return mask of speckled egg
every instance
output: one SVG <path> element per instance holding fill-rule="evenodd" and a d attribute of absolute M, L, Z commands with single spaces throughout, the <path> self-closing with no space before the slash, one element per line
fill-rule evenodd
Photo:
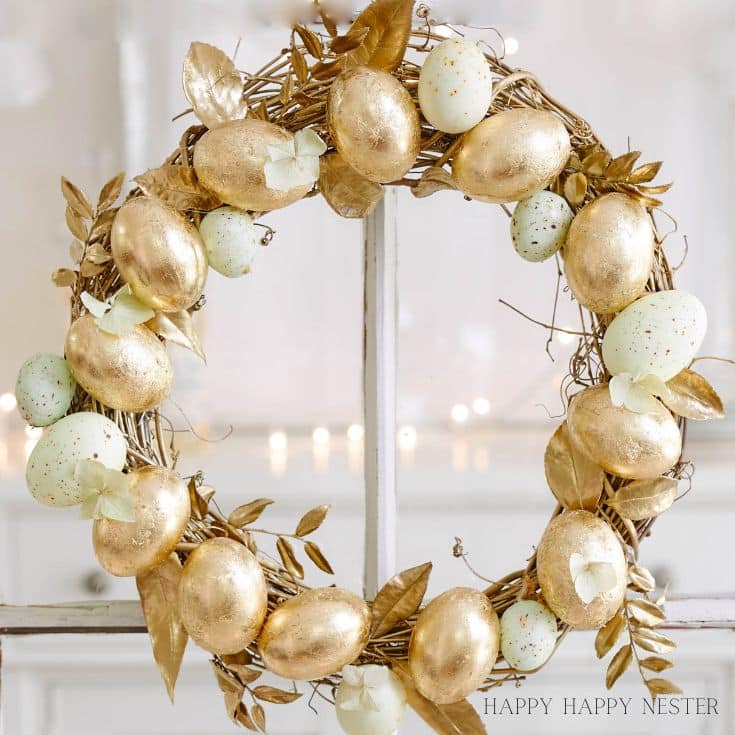
<path fill-rule="evenodd" d="M 79 412 L 62 418 L 46 430 L 31 453 L 26 470 L 26 481 L 29 490 L 36 500 L 43 504 L 53 506 L 69 506 L 78 504 L 82 501 L 81 490 L 74 477 L 77 462 L 86 459 L 95 459 L 111 469 L 121 470 L 125 464 L 127 449 L 126 440 L 116 424 L 104 416 L 91 412 Z"/>
<path fill-rule="evenodd" d="M 64 416 L 70 407 L 76 387 L 76 383 L 70 372 L 65 359 L 57 355 L 46 353 L 39 353 L 28 359 L 21 367 L 17 379 L 15 392 L 19 411 L 24 420 L 33 426 L 48 426 Z"/>
<path fill-rule="evenodd" d="M 514 248 L 523 259 L 532 262 L 541 262 L 553 256 L 563 245 L 570 225 L 573 219 L 573 214 L 566 200 L 562 197 L 547 190 L 543 190 L 519 202 L 514 211 L 511 221 L 511 235 Z"/>
<path fill-rule="evenodd" d="M 501 648 L 503 656 L 508 664 L 519 671 L 532 671 L 543 665 L 553 653 L 558 634 L 556 616 L 544 605 L 534 600 L 522 600 L 515 603 L 504 612 L 500 624 Z"/>
<path fill-rule="evenodd" d="M 492 90 L 491 72 L 486 58 L 474 43 L 463 39 L 449 39 L 438 44 L 426 57 L 419 76 L 418 94 L 421 110 L 425 118 L 437 129 L 448 133 L 457 134 L 469 130 L 483 119 L 490 105 Z"/>
<path fill-rule="evenodd" d="M 224 206 L 209 212 L 202 220 L 199 229 L 206 248 L 209 266 L 226 277 L 233 278 L 249 273 L 251 265 L 260 245 L 263 231 L 254 224 L 254 219 L 246 212 L 230 206 Z"/>
<path fill-rule="evenodd" d="M 607 329 L 602 346 L 603 359 L 610 374 L 629 373 L 634 376 L 655 375 L 665 382 L 689 365 L 701 345 L 707 329 L 707 317 L 704 305 L 694 296 L 681 290 L 667 290 L 643 296 L 618 314 Z"/>

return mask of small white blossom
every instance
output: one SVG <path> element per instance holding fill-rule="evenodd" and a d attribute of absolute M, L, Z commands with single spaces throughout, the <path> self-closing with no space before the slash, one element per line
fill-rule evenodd
<path fill-rule="evenodd" d="M 288 191 L 295 187 L 314 183 L 319 177 L 320 166 L 319 157 L 326 151 L 327 146 L 317 133 L 309 128 L 297 132 L 293 137 L 286 141 L 275 145 L 267 145 L 268 159 L 264 165 L 266 186 L 271 189 L 281 191 Z"/>
<path fill-rule="evenodd" d="M 118 336 L 128 335 L 136 325 L 146 322 L 154 317 L 155 313 L 152 309 L 141 302 L 133 293 L 129 285 L 125 285 L 112 298 L 109 302 L 100 301 L 87 292 L 82 292 L 81 301 L 87 309 L 94 317 L 99 329 Z"/>
<path fill-rule="evenodd" d="M 609 386 L 610 395 L 612 404 L 616 406 L 622 406 L 636 413 L 645 413 L 655 408 L 656 396 L 665 399 L 669 394 L 669 390 L 665 383 L 658 376 L 651 374 L 637 377 L 625 372 L 614 376 L 610 379 Z"/>
<path fill-rule="evenodd" d="M 86 459 L 78 461 L 75 468 L 75 479 L 82 491 L 81 518 L 98 520 L 104 518 L 127 522 L 134 522 L 133 499 L 129 487 L 129 477 L 120 471 L 110 469 L 97 460 Z"/>
<path fill-rule="evenodd" d="M 569 566 L 572 579 L 574 583 L 576 592 L 585 605 L 589 604 L 597 595 L 606 593 L 617 585 L 617 577 L 614 565 L 608 562 L 589 560 L 580 554 L 574 552 L 570 558 Z"/>

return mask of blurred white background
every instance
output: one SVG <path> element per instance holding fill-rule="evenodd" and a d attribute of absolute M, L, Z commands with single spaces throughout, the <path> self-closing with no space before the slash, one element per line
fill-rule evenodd
<path fill-rule="evenodd" d="M 543 478 L 542 453 L 560 410 L 558 387 L 573 346 L 555 339 L 552 362 L 544 352 L 546 333 L 497 303 L 502 297 L 536 318 L 549 319 L 555 289 L 555 266 L 521 262 L 511 247 L 506 217 L 498 207 L 466 202 L 450 191 L 424 201 L 399 193 L 400 316 L 399 401 L 400 566 L 435 560 L 431 594 L 454 584 L 480 584 L 450 552 L 455 536 L 461 536 L 476 568 L 492 579 L 524 564 L 554 505 Z M 274 529 L 290 528 L 303 510 L 326 501 L 334 508 L 319 538 L 337 573 L 337 583 L 359 591 L 362 565 L 362 485 L 359 431 L 361 408 L 362 247 L 360 222 L 340 220 L 317 198 L 267 216 L 277 234 L 248 277 L 230 282 L 213 273 L 207 285 L 207 308 L 197 317 L 208 358 L 207 367 L 176 347 L 176 394 L 165 410 L 182 431 L 190 423 L 205 441 L 182 432 L 182 473 L 203 470 L 224 509 L 263 495 L 277 500 L 267 518 Z M 230 0 L 0 0 L 0 116 L 4 145 L 0 192 L 4 265 L 0 272 L 4 356 L 0 365 L 0 394 L 12 391 L 18 366 L 33 352 L 63 350 L 67 294 L 50 283 L 52 269 L 69 265 L 59 177 L 63 174 L 92 194 L 119 169 L 131 176 L 158 165 L 193 119 L 170 120 L 186 107 L 179 70 L 190 40 L 207 41 L 233 53 L 239 39 L 238 67 L 251 70 L 276 54 L 288 39 L 286 28 L 262 24 L 263 10 Z M 509 64 L 534 71 L 552 94 L 589 120 L 614 153 L 640 148 L 644 160 L 665 160 L 661 179 L 677 182 L 665 200 L 680 229 L 666 241 L 671 261 L 680 261 L 687 233 L 690 253 L 677 282 L 705 301 L 711 328 L 702 354 L 735 357 L 732 234 L 735 17 L 731 0 L 566 1 L 562 3 L 465 0 L 432 4 L 436 16 L 496 27 L 516 43 Z M 84 735 L 102 730 L 118 735 L 232 732 L 202 652 L 188 651 L 175 709 L 170 709 L 142 635 L 130 639 L 66 638 L 5 642 L 2 715 L 7 735 Z M 0 412 L 0 592 L 7 603 L 134 597 L 134 585 L 96 571 L 87 526 L 69 512 L 35 506 L 24 488 L 23 463 L 33 440 L 13 411 Z M 722 594 L 735 591 L 727 560 L 735 511 L 732 496 L 734 420 L 691 428 L 689 452 L 698 465 L 693 492 L 658 522 L 641 558 L 674 593 Z M 705 692 L 724 700 L 719 718 L 594 720 L 600 732 L 732 733 L 735 652 L 730 637 L 708 633 L 684 635 L 680 664 L 673 677 L 693 695 Z M 586 635 L 569 639 L 556 660 L 527 688 L 506 694 L 602 696 L 604 672 Z M 336 733 L 332 712 L 313 718 L 305 706 L 271 707 L 271 733 Z M 735 403 L 735 369 L 713 362 L 700 365 L 732 410 Z M 519 717 L 487 722 L 491 732 L 538 733 L 539 721 Z M 543 733 L 589 732 L 589 722 L 544 720 Z M 631 673 L 616 695 L 640 697 L 644 690 Z M 574 324 L 574 310 L 563 293 L 560 323 Z M 402 732 L 425 732 L 412 720 Z M 332 582 L 316 572 L 312 584 Z"/>

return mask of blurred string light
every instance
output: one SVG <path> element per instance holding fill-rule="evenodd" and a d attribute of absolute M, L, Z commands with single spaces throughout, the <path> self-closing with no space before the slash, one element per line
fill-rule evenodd
<path fill-rule="evenodd" d="M 269 435 L 269 446 L 272 451 L 279 451 L 286 450 L 288 446 L 288 436 L 282 431 L 275 431 Z"/>
<path fill-rule="evenodd" d="M 353 424 L 348 427 L 347 432 L 347 438 L 352 442 L 359 442 L 363 439 L 364 435 L 364 430 L 362 426 L 358 424 Z"/>
<path fill-rule="evenodd" d="M 347 428 L 346 435 L 348 440 L 347 445 L 347 449 L 348 467 L 351 472 L 356 474 L 361 471 L 363 462 L 363 447 L 364 429 L 362 425 L 358 424 L 352 424 Z"/>
<path fill-rule="evenodd" d="M 508 56 L 513 55 L 517 53 L 519 49 L 519 41 L 514 37 L 508 37 L 504 39 L 505 49 L 505 55 Z"/>
<path fill-rule="evenodd" d="M 458 423 L 462 423 L 466 422 L 469 416 L 469 408 L 464 404 L 459 403 L 454 405 L 451 410 L 450 415 L 453 422 Z"/>
<path fill-rule="evenodd" d="M 564 345 L 568 345 L 574 342 L 576 338 L 576 335 L 568 333 L 574 329 L 566 324 L 560 328 L 560 330 L 556 330 L 556 339 L 559 343 Z M 567 330 L 569 331 L 559 331 L 561 330 Z"/>
<path fill-rule="evenodd" d="M 269 437 L 269 458 L 271 471 L 274 476 L 282 476 L 285 472 L 287 467 L 288 449 L 288 438 L 285 432 L 281 431 L 273 431 Z"/>
<path fill-rule="evenodd" d="M 7 413 L 12 411 L 16 408 L 17 404 L 16 398 L 14 394 L 10 392 L 7 392 L 0 394 L 0 411 Z"/>
<path fill-rule="evenodd" d="M 475 398 L 472 404 L 472 411 L 479 416 L 484 416 L 488 414 L 491 407 L 490 402 L 487 398 L 479 397 Z"/>
<path fill-rule="evenodd" d="M 330 441 L 331 436 L 327 427 L 319 426 L 312 431 L 314 468 L 316 472 L 327 472 L 329 463 Z"/>

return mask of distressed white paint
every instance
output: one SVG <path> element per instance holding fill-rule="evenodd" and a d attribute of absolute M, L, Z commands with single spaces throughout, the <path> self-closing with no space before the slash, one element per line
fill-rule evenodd
<path fill-rule="evenodd" d="M 397 372 L 397 254 L 396 191 L 386 187 L 383 199 L 364 221 L 364 313 L 363 376 L 365 491 L 365 548 L 364 593 L 369 598 L 374 597 L 381 585 L 395 573 L 397 500 L 396 493 L 396 394 Z"/>

